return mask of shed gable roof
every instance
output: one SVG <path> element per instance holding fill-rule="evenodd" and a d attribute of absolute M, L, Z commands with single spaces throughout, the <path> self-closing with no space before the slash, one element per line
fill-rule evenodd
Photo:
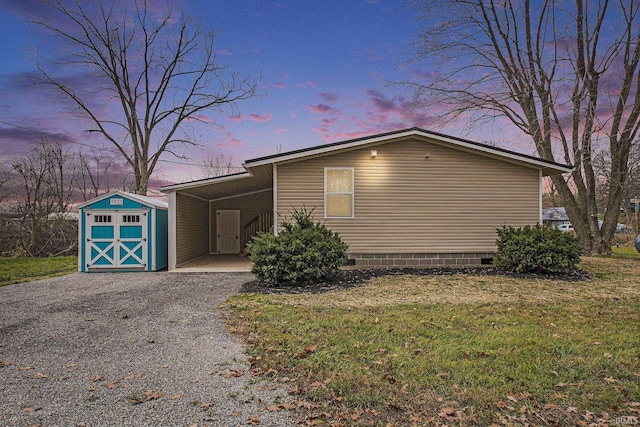
<path fill-rule="evenodd" d="M 116 195 L 135 201 L 147 206 L 162 209 L 168 209 L 168 203 L 151 197 L 130 193 L 118 190 L 114 190 L 103 194 L 99 196 L 89 200 L 79 205 L 78 204 L 78 208 L 82 208 L 113 196 Z"/>

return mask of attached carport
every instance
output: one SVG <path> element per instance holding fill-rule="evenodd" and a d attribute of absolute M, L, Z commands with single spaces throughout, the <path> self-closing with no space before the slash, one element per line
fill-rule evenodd
<path fill-rule="evenodd" d="M 259 232 L 269 230 L 273 224 L 273 174 L 271 165 L 251 171 L 167 186 L 160 189 L 169 196 L 168 231 L 168 269 L 173 270 L 199 259 L 205 259 L 209 255 L 242 253 L 251 237 Z"/>

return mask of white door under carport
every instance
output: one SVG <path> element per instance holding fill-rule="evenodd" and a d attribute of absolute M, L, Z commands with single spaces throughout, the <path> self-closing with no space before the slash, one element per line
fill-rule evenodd
<path fill-rule="evenodd" d="M 217 210 L 216 215 L 217 253 L 224 254 L 236 254 L 240 252 L 240 210 Z"/>

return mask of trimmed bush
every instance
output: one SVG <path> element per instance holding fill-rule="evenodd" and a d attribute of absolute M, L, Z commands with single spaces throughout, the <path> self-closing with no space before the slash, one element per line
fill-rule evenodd
<path fill-rule="evenodd" d="M 565 233 L 554 228 L 537 225 L 535 227 L 527 226 L 523 228 L 503 227 L 497 230 L 498 236 L 497 243 L 496 266 L 501 269 L 519 273 L 569 273 L 575 271 L 577 265 L 580 261 L 582 250 L 579 240 L 573 233 Z"/>
<path fill-rule="evenodd" d="M 251 270 L 258 280 L 270 287 L 281 286 L 293 286 L 317 283 L 330 280 L 339 275 L 339 268 L 345 264 L 348 245 L 343 242 L 338 233 L 331 231 L 322 223 L 313 221 L 313 210 L 309 211 L 304 209 L 300 211 L 294 210 L 292 215 L 294 222 L 284 221 L 281 225 L 281 229 L 278 235 L 271 233 L 264 233 L 254 237 L 247 247 L 253 264 Z"/>

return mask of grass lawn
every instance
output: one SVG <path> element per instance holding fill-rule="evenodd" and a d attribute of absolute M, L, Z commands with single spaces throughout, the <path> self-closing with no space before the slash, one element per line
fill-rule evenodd
<path fill-rule="evenodd" d="M 38 258 L 0 258 L 0 286 L 31 281 L 68 274 L 77 271 L 77 256 L 66 256 L 64 257 Z"/>
<path fill-rule="evenodd" d="M 247 340 L 254 374 L 265 375 L 289 385 L 297 405 L 296 415 L 302 425 L 364 426 L 481 425 L 614 425 L 640 416 L 640 253 L 621 247 L 612 257 L 584 258 L 581 267 L 592 272 L 592 280 L 572 282 L 473 275 L 435 276 L 392 276 L 377 278 L 356 288 L 319 294 L 279 295 L 239 294 L 226 303 L 232 310 L 228 324 Z"/>

